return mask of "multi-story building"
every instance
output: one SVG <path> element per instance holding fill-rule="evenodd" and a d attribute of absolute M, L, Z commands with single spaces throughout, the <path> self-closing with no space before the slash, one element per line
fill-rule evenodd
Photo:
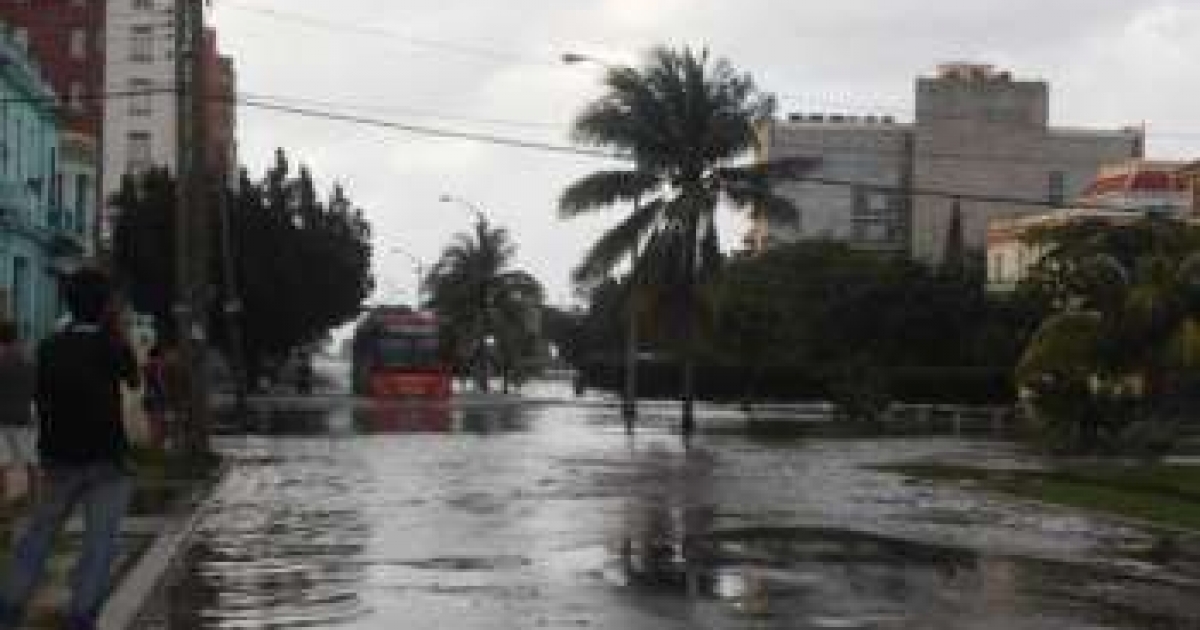
<path fill-rule="evenodd" d="M 209 96 L 207 115 L 208 142 L 205 147 L 209 172 L 216 176 L 222 174 L 235 179 L 238 167 L 238 159 L 236 139 L 236 76 L 232 58 L 219 54 L 215 29 L 206 29 L 204 43 L 205 79 Z"/>
<path fill-rule="evenodd" d="M 16 322 L 23 338 L 33 340 L 48 332 L 59 312 L 57 293 L 53 277 L 55 258 L 68 249 L 69 235 L 52 216 L 58 206 L 59 140 L 60 126 L 55 95 L 25 51 L 27 40 L 11 35 L 6 28 L 0 36 L 0 314 Z"/>
<path fill-rule="evenodd" d="M 1132 160 L 1102 167 L 1094 181 L 1070 206 L 1036 214 L 992 220 L 987 235 L 987 273 L 989 289 L 999 291 L 1012 290 L 1044 255 L 1043 247 L 1028 240 L 1027 235 L 1033 230 L 1085 221 L 1100 222 L 1112 225 L 1127 225 L 1148 216 L 1164 216 L 1186 221 L 1197 221 L 1200 217 L 1194 204 L 1193 180 L 1185 163 L 1167 161 Z"/>
<path fill-rule="evenodd" d="M 942 65 L 935 76 L 917 78 L 915 122 L 904 125 L 887 116 L 793 115 L 763 127 L 762 160 L 796 157 L 815 157 L 820 163 L 808 177 L 780 185 L 779 192 L 793 200 L 801 211 L 798 223 L 776 226 L 759 219 L 746 240 L 752 249 L 760 249 L 774 242 L 813 239 L 847 241 L 859 247 L 907 254 L 931 262 L 941 257 L 955 204 L 961 208 L 964 243 L 972 249 L 983 250 L 990 219 L 1036 213 L 1075 197 L 1091 182 L 1100 165 L 1140 157 L 1144 143 L 1141 129 L 1097 130 L 1061 128 L 1049 126 L 1049 86 L 1043 81 L 1015 80 L 1010 73 L 975 64 Z"/>
<path fill-rule="evenodd" d="M 99 244 L 109 243 L 114 211 L 103 202 L 119 189 L 124 176 L 156 166 L 173 169 L 177 163 L 176 31 L 175 0 L 28 0 L 0 2 L 0 17 L 13 24 L 18 41 L 27 43 L 33 56 L 42 64 L 53 88 L 62 96 L 69 130 L 97 138 L 99 163 L 94 172 L 96 192 L 90 197 L 101 210 L 95 236 Z M 208 30 L 201 47 L 210 89 L 221 96 L 208 112 L 210 168 L 236 169 L 234 133 L 232 61 L 218 55 L 215 32 Z"/>
<path fill-rule="evenodd" d="M 93 0 L 0 1 L 0 19 L 9 24 L 18 43 L 24 45 L 41 68 L 50 86 L 62 99 L 64 122 L 68 130 L 93 136 L 99 135 L 103 118 L 103 100 L 96 97 L 103 92 L 103 77 L 105 50 L 105 2 Z"/>
<path fill-rule="evenodd" d="M 132 96 L 109 99 L 104 116 L 101 198 L 107 199 L 120 190 L 122 180 L 126 175 L 139 173 L 154 167 L 173 169 L 177 163 L 177 111 L 174 0 L 106 0 L 105 28 L 107 49 L 104 77 L 105 91 L 114 94 L 126 93 Z M 107 243 L 110 239 L 116 210 L 105 204 L 101 227 L 101 241 Z"/>

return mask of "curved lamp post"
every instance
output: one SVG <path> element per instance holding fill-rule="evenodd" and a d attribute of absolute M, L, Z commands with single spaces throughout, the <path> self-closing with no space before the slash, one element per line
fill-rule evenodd
<path fill-rule="evenodd" d="M 637 312 L 632 284 L 627 305 L 627 323 L 625 357 L 624 384 L 622 396 L 622 415 L 625 421 L 627 431 L 632 432 L 633 422 L 637 415 L 637 393 L 638 339 Z M 564 64 L 573 65 L 588 63 L 602 67 L 607 73 L 628 67 L 621 64 L 615 64 L 587 54 L 568 52 L 561 55 L 560 59 Z M 641 242 L 635 244 L 630 254 L 630 283 L 636 283 L 636 262 L 640 254 Z M 639 210 L 639 200 L 635 197 L 633 205 L 633 213 Z"/>

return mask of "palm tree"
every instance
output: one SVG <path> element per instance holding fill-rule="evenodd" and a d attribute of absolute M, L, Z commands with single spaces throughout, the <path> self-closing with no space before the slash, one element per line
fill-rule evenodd
<path fill-rule="evenodd" d="M 477 386 L 481 391 L 488 391 L 488 365 L 493 362 L 500 364 L 507 388 L 511 369 L 531 346 L 528 340 L 535 335 L 536 315 L 544 299 L 544 292 L 541 284 L 527 272 L 509 269 L 517 249 L 505 228 L 491 226 L 481 216 L 471 233 L 459 233 L 444 251 L 427 278 L 430 296 L 427 305 L 437 312 L 454 356 L 474 369 Z M 492 356 L 493 351 L 500 354 L 499 360 Z M 495 348 L 489 347 L 489 341 L 495 341 Z"/>
<path fill-rule="evenodd" d="M 655 48 L 641 68 L 613 67 L 606 74 L 607 93 L 584 109 L 573 125 L 577 143 L 619 151 L 633 162 L 629 168 L 598 171 L 573 183 L 560 195 L 560 214 L 565 218 L 630 202 L 633 211 L 596 241 L 574 272 L 575 281 L 586 285 L 605 278 L 626 259 L 630 260 L 630 285 L 655 287 L 658 299 L 671 302 L 671 310 L 678 315 L 683 364 L 682 427 L 685 435 L 693 430 L 695 336 L 697 324 L 698 286 L 713 275 L 722 260 L 714 218 L 719 202 L 726 201 L 772 220 L 791 220 L 796 214 L 791 202 L 771 192 L 772 177 L 793 174 L 812 166 L 813 160 L 795 160 L 772 164 L 743 164 L 758 146 L 757 125 L 768 120 L 773 111 L 773 99 L 757 90 L 751 76 L 737 72 L 726 59 L 711 59 L 706 50 Z"/>

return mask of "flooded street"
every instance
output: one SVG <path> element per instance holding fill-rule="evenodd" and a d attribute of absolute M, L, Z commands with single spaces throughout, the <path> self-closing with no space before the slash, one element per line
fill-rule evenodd
<path fill-rule="evenodd" d="M 757 440 L 738 435 L 700 433 L 687 448 L 669 430 L 675 420 L 668 407 L 647 411 L 636 435 L 626 436 L 615 407 L 595 404 L 517 404 L 507 399 L 462 401 L 447 407 L 398 407 L 333 398 L 257 404 L 242 430 L 218 441 L 232 468 L 208 506 L 169 603 L 172 628 L 442 628 L 446 629 L 583 628 L 626 630 L 673 628 L 952 628 L 957 629 L 1200 628 L 1199 578 L 1141 559 L 1155 535 L 1079 513 L 1032 505 L 951 486 L 914 482 L 869 466 L 909 461 L 1021 461 L 1007 443 L 940 438 Z"/>

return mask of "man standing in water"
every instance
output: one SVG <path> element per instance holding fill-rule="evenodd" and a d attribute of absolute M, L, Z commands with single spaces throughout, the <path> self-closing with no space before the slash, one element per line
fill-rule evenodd
<path fill-rule="evenodd" d="M 72 575 L 72 594 L 67 615 L 67 627 L 73 630 L 92 630 L 109 587 L 112 564 L 117 552 L 121 524 L 133 487 L 126 465 L 128 442 L 122 419 L 121 382 L 135 388 L 139 377 L 133 351 L 120 332 L 111 286 L 104 273 L 86 268 L 64 279 L 63 290 L 72 322 L 40 344 L 37 355 L 35 403 L 38 413 L 38 447 L 44 480 L 36 496 L 28 526 L 17 541 L 0 594 L 0 629 L 17 628 L 24 614 L 24 609 L 42 577 L 56 535 L 76 505 L 83 507 L 85 530 L 82 550 Z"/>

